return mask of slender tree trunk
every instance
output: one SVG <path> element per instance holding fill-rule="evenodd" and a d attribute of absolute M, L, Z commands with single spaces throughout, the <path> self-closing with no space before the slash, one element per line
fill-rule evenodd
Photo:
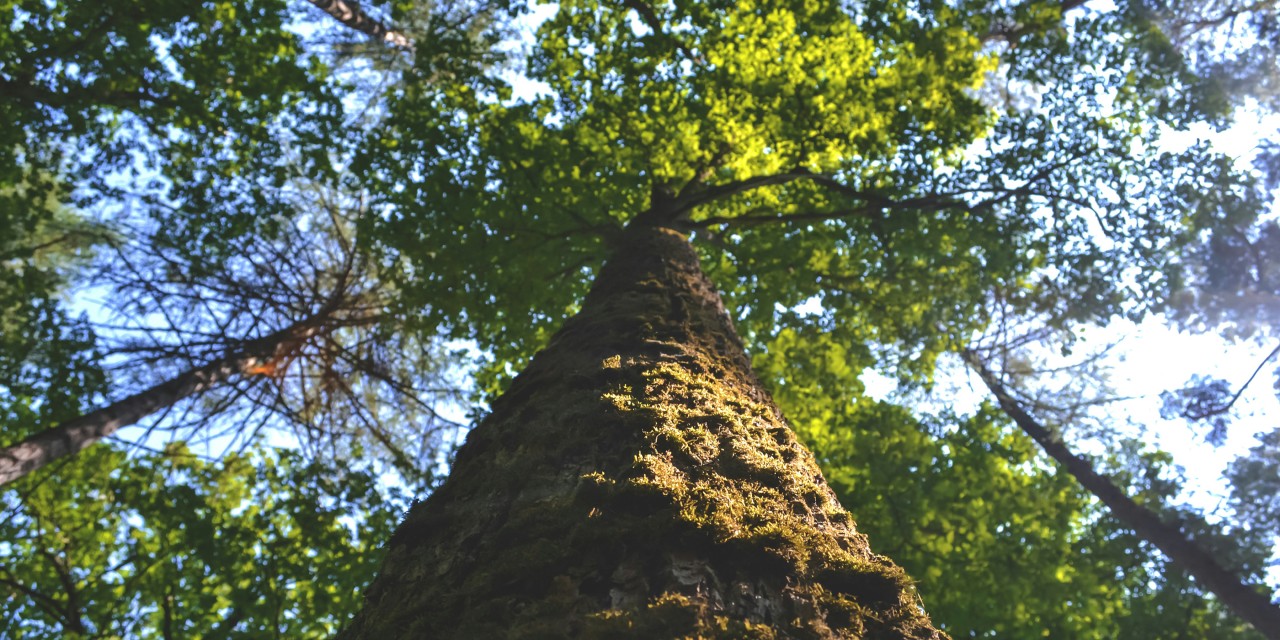
<path fill-rule="evenodd" d="M 1153 544 L 1173 562 L 1185 570 L 1236 614 L 1268 638 L 1280 640 L 1280 610 L 1260 588 L 1247 585 L 1238 575 L 1224 567 L 1210 554 L 1188 537 L 1176 526 L 1164 522 L 1157 513 L 1137 503 L 1105 476 L 1096 472 L 1090 462 L 1074 454 L 1061 439 L 1030 416 L 975 353 L 969 351 L 964 354 L 966 361 L 975 370 L 1009 416 L 1056 461 L 1109 508 L 1115 518 L 1142 538 Z"/>
<path fill-rule="evenodd" d="M 680 233 L 637 221 L 618 239 L 619 247 L 598 277 L 582 309 L 516 379 L 460 450 L 449 478 L 440 489 L 412 509 L 390 543 L 389 557 L 344 639 L 427 638 L 945 638 L 929 624 L 907 576 L 887 559 L 874 554 L 826 483 L 810 452 L 798 440 L 757 380 L 717 292 L 701 272 L 695 252 Z"/>
<path fill-rule="evenodd" d="M 308 339 L 321 331 L 321 321 L 313 318 L 251 342 L 235 352 L 202 366 L 188 370 L 170 379 L 104 407 L 35 434 L 17 444 L 0 449 L 0 485 L 10 482 L 61 458 L 75 454 L 126 426 L 130 425 L 187 397 L 201 393 L 237 375 L 256 372 L 264 367 L 269 367 L 287 346 Z"/>
<path fill-rule="evenodd" d="M 398 48 L 409 51 L 413 51 L 413 45 L 411 40 L 403 34 L 390 28 L 386 25 L 370 16 L 353 0 L 309 0 L 312 4 L 324 11 L 347 27 L 366 34 L 376 40 L 388 43 Z"/>

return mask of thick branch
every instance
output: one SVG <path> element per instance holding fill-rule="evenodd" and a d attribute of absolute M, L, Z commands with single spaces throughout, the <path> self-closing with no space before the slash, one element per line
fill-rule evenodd
<path fill-rule="evenodd" d="M 865 218 L 881 211 L 899 209 L 940 210 L 958 207 L 963 208 L 974 207 L 949 195 L 935 195 L 895 200 L 888 199 L 878 194 L 857 190 L 829 177 L 801 171 L 744 180 L 714 187 L 677 199 L 675 206 L 682 217 L 693 207 L 753 189 L 802 179 L 811 181 L 822 187 L 848 197 L 863 200 L 866 204 L 850 208 L 827 211 L 817 211 L 760 215 L 726 216 L 711 216 L 694 221 L 684 220 L 678 226 L 688 229 L 702 229 L 718 225 L 753 226 L 777 223 L 814 222 L 860 217 Z"/>
<path fill-rule="evenodd" d="M 1243 581 L 1233 572 L 1224 567 L 1212 556 L 1175 526 L 1162 521 L 1157 513 L 1137 503 L 1107 477 L 1095 471 L 1090 462 L 1072 452 L 1060 438 L 1028 415 L 976 353 L 967 350 L 963 355 L 966 361 L 997 399 L 1005 413 L 1067 471 L 1108 507 L 1114 517 L 1141 537 L 1154 545 L 1172 561 L 1186 571 L 1234 612 L 1268 638 L 1280 639 L 1280 608 L 1272 603 L 1268 597 Z"/>
<path fill-rule="evenodd" d="M 786 184 L 801 179 L 815 179 L 817 175 L 804 170 L 754 177 L 710 187 L 680 197 L 675 201 L 674 205 L 678 213 L 683 214 L 701 205 L 766 186 Z"/>
<path fill-rule="evenodd" d="M 308 0 L 314 5 L 322 10 L 347 27 L 365 34 L 376 40 L 381 41 L 406 51 L 414 51 L 413 43 L 407 36 L 389 27 L 380 21 L 370 16 L 353 0 Z"/>
<path fill-rule="evenodd" d="M 758 226 L 778 223 L 782 224 L 798 222 L 819 222 L 857 217 L 866 217 L 882 208 L 876 206 L 865 206 L 856 208 L 822 212 L 782 213 L 766 215 L 722 216 L 712 216 L 695 221 L 686 222 L 681 225 L 685 228 L 698 229 L 721 225 L 742 226 Z"/>
<path fill-rule="evenodd" d="M 754 177 L 709 187 L 673 198 L 665 206 L 671 221 L 687 215 L 692 209 L 715 201 L 762 187 L 780 185 L 802 180 L 811 182 L 829 191 L 867 203 L 867 207 L 886 208 L 922 208 L 939 209 L 968 205 L 962 201 L 954 199 L 955 194 L 937 194 L 899 200 L 892 200 L 882 195 L 849 186 L 830 176 L 819 174 L 803 169 L 796 169 L 788 172 Z"/>
<path fill-rule="evenodd" d="M 690 212 L 695 208 L 718 200 L 766 186 L 780 185 L 803 179 L 814 181 L 829 187 L 840 184 L 833 179 L 818 175 L 804 169 L 798 169 L 788 172 L 754 177 L 698 189 L 691 192 L 687 189 L 673 196 L 655 188 L 651 208 L 638 217 L 642 224 L 648 222 L 661 226 L 687 219 Z M 848 191 L 855 191 L 845 187 Z"/>

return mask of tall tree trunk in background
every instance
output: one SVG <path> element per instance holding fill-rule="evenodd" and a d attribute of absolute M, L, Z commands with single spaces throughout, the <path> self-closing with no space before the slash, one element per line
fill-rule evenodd
<path fill-rule="evenodd" d="M 1113 517 L 1140 537 L 1154 545 L 1175 564 L 1188 573 L 1236 614 L 1268 638 L 1280 640 L 1280 606 L 1275 605 L 1263 591 L 1247 584 L 1234 572 L 1224 567 L 1209 553 L 1174 525 L 1164 522 L 1157 513 L 1137 503 L 1107 477 L 1097 472 L 1089 461 L 1074 454 L 1059 437 L 1029 415 L 976 353 L 966 350 L 964 357 L 998 401 L 1007 415 L 1069 473 L 1108 507 Z"/>
<path fill-rule="evenodd" d="M 756 378 L 717 292 L 701 272 L 693 247 L 675 230 L 633 223 L 599 276 L 582 309 L 516 379 L 459 451 L 450 477 L 438 491 L 412 509 L 391 542 L 389 554 L 359 616 L 341 638 L 674 638 L 679 637 L 938 638 L 903 571 L 872 551 Z"/>
<path fill-rule="evenodd" d="M 317 316 L 246 344 L 234 352 L 199 367 L 188 370 L 172 378 L 104 407 L 35 434 L 16 444 L 0 449 L 0 486 L 60 459 L 77 453 L 124 427 L 131 425 L 186 398 L 208 390 L 238 375 L 265 373 L 292 347 L 322 332 L 325 316 Z"/>

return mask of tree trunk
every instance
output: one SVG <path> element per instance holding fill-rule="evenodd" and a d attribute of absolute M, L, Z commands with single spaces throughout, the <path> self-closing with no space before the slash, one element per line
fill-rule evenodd
<path fill-rule="evenodd" d="M 170 379 L 104 407 L 35 434 L 17 444 L 0 449 L 0 485 L 10 482 L 61 458 L 75 454 L 126 426 L 130 425 L 187 397 L 201 393 L 236 375 L 266 372 L 289 346 L 308 339 L 321 331 L 321 324 L 317 318 L 312 318 L 249 343 L 235 352 L 200 367 L 188 370 Z"/>
<path fill-rule="evenodd" d="M 385 42 L 398 48 L 409 51 L 413 51 L 413 45 L 411 40 L 403 34 L 390 28 L 381 22 L 368 15 L 356 2 L 347 0 L 310 0 L 310 2 L 347 27 L 365 34 L 376 40 Z"/>
<path fill-rule="evenodd" d="M 929 622 L 906 574 L 872 550 L 756 378 L 717 292 L 701 272 L 695 251 L 680 233 L 636 220 L 624 234 L 577 316 L 568 321 L 493 407 L 493 413 L 470 434 L 442 488 L 412 509 L 390 543 L 389 554 L 361 612 L 342 638 L 771 638 L 945 638 Z"/>
<path fill-rule="evenodd" d="M 1118 521 L 1155 546 L 1174 563 L 1187 572 L 1236 614 L 1268 638 L 1280 640 L 1280 609 L 1260 590 L 1243 582 L 1239 576 L 1224 567 L 1210 554 L 1189 538 L 1176 526 L 1164 522 L 1157 513 L 1137 503 L 1105 476 L 1096 472 L 1090 462 L 1074 454 L 1061 439 L 1027 414 L 980 358 L 974 352 L 966 351 L 964 357 L 1015 423 L 1088 490 L 1103 502 Z"/>

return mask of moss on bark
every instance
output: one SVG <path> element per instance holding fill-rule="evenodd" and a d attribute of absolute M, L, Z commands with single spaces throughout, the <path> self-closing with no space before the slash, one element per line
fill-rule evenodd
<path fill-rule="evenodd" d="M 674 230 L 643 226 L 631 228 L 597 280 L 579 315 L 571 319 L 495 404 L 493 413 L 471 433 L 442 489 L 412 510 L 392 541 L 389 556 L 363 610 L 342 638 L 941 638 L 922 611 L 906 574 L 886 559 L 874 554 L 756 378 L 717 293 L 701 272 L 693 247 Z"/>

